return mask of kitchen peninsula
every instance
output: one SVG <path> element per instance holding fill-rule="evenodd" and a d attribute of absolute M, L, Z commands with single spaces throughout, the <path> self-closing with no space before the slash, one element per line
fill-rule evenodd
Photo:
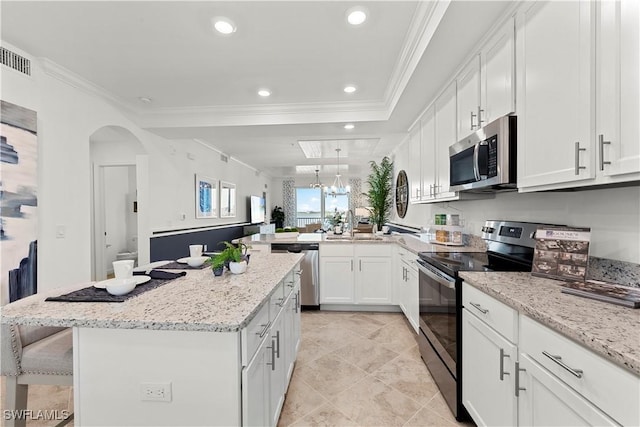
<path fill-rule="evenodd" d="M 121 303 L 85 303 L 45 302 L 45 298 L 85 287 L 85 285 L 38 294 L 4 307 L 1 322 L 30 325 L 73 327 L 74 357 L 74 392 L 75 422 L 79 425 L 235 425 L 255 423 L 271 424 L 277 421 L 300 342 L 299 273 L 300 254 L 273 254 L 255 253 L 245 274 L 214 277 L 210 269 L 194 270 L 170 283 Z M 146 395 L 149 389 L 161 390 L 152 396 Z M 265 403 L 264 395 L 273 397 Z"/>

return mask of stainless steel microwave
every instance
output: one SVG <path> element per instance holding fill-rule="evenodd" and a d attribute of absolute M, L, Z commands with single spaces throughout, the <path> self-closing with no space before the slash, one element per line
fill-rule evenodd
<path fill-rule="evenodd" d="M 449 149 L 450 191 L 492 191 L 516 188 L 516 116 L 504 116 L 488 124 L 474 133 L 453 145 Z"/>

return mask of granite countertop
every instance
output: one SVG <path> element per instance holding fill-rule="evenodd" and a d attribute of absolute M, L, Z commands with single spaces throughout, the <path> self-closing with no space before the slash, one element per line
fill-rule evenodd
<path fill-rule="evenodd" d="M 227 272 L 222 276 L 214 278 L 211 269 L 191 270 L 186 275 L 160 287 L 120 303 L 54 302 L 44 302 L 46 297 L 59 295 L 91 285 L 87 283 L 66 288 L 59 288 L 46 293 L 40 293 L 2 307 L 1 322 L 40 326 L 48 326 L 135 329 L 175 330 L 227 332 L 240 330 L 251 320 L 273 292 L 276 286 L 294 267 L 303 258 L 302 254 L 279 254 L 253 253 L 246 274 L 234 275 Z"/>
<path fill-rule="evenodd" d="M 417 235 L 408 233 L 404 234 L 395 234 L 379 236 L 374 240 L 362 239 L 333 239 L 325 233 L 300 233 L 297 237 L 283 238 L 275 238 L 273 234 L 256 234 L 241 239 L 244 243 L 254 245 L 277 243 L 283 243 L 287 244 L 296 243 L 342 244 L 396 244 L 416 254 L 420 252 L 484 252 L 485 248 L 481 248 L 472 246 L 451 246 L 436 244 L 432 244 L 419 239 Z"/>
<path fill-rule="evenodd" d="M 460 276 L 469 284 L 512 307 L 520 312 L 583 345 L 604 357 L 640 376 L 640 310 L 620 306 L 562 293 L 559 281 L 533 276 L 529 273 L 497 272 L 461 272 Z"/>

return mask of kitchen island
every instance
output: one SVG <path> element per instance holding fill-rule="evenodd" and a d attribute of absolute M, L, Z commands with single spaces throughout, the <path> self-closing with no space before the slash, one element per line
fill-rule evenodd
<path fill-rule="evenodd" d="M 13 324 L 73 327 L 74 359 L 74 401 L 76 425 L 238 425 L 259 422 L 267 425 L 276 423 L 299 345 L 299 282 L 296 275 L 302 255 L 254 253 L 246 274 L 214 277 L 210 269 L 192 270 L 184 277 L 121 303 L 92 303 L 46 302 L 44 298 L 88 286 L 87 284 L 36 295 L 3 307 L 1 322 Z M 277 346 L 278 353 L 267 351 Z"/>

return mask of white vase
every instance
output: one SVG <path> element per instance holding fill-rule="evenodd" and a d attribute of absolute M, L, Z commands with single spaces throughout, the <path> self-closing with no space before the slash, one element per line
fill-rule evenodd
<path fill-rule="evenodd" d="M 241 274 L 245 272 L 247 268 L 247 262 L 245 261 L 237 262 L 233 262 L 233 261 L 229 263 L 229 268 L 232 274 Z"/>

